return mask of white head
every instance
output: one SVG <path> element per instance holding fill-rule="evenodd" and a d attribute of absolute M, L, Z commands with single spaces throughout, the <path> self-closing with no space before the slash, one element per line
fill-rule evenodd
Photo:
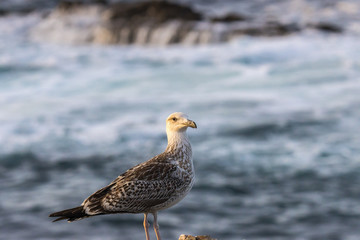
<path fill-rule="evenodd" d="M 197 128 L 197 126 L 195 122 L 191 120 L 189 120 L 187 115 L 183 113 L 179 112 L 176 112 L 169 115 L 166 121 L 166 130 L 168 133 L 171 132 L 185 132 L 188 127 L 195 128 Z"/>

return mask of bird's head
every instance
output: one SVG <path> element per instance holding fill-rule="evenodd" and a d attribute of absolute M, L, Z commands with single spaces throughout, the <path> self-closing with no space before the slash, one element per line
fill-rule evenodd
<path fill-rule="evenodd" d="M 166 121 L 166 128 L 167 132 L 181 132 L 186 131 L 187 127 L 196 128 L 197 128 L 197 126 L 195 122 L 191 120 L 189 120 L 187 115 L 183 113 L 179 112 L 176 112 L 169 115 Z"/>

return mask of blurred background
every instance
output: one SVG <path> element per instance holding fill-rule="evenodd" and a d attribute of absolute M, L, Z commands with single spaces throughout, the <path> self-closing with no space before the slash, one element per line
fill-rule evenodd
<path fill-rule="evenodd" d="M 311 0 L 214 0 L 158 2 L 89 1 L 60 3 L 56 0 L 1 0 L 0 8 L 0 239 L 145 239 L 141 215 L 100 216 L 69 224 L 65 222 L 52 223 L 48 213 L 79 205 L 89 194 L 106 185 L 125 170 L 163 151 L 166 146 L 165 119 L 171 112 L 183 111 L 198 124 L 198 129 L 188 131 L 192 142 L 197 179 L 191 193 L 178 205 L 159 214 L 160 231 L 164 239 L 177 239 L 180 234 L 209 235 L 220 240 L 263 240 L 267 239 L 292 240 L 357 240 L 360 236 L 360 133 L 360 1 Z"/>

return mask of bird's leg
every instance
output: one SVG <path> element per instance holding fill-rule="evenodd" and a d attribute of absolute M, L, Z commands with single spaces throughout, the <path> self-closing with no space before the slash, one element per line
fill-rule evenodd
<path fill-rule="evenodd" d="M 150 225 L 147 220 L 147 217 L 148 213 L 144 213 L 144 221 L 143 223 L 145 231 L 146 236 L 146 240 L 150 240 L 149 233 L 148 229 Z"/>
<path fill-rule="evenodd" d="M 154 217 L 154 222 L 153 222 L 155 234 L 156 234 L 157 240 L 161 240 L 159 229 L 159 226 L 157 220 L 157 212 L 154 212 L 152 213 Z"/>

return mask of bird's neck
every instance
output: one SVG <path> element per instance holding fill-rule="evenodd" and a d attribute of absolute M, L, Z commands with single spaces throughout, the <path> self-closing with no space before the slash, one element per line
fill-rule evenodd
<path fill-rule="evenodd" d="M 194 177 L 194 168 L 192 158 L 192 150 L 190 142 L 187 136 L 186 131 L 178 132 L 173 132 L 167 131 L 168 145 L 165 151 L 166 155 L 167 154 L 174 164 L 177 164 L 180 168 L 184 170 L 183 173 L 189 177 L 190 185 L 192 185 Z"/>
<path fill-rule="evenodd" d="M 186 155 L 185 157 L 191 158 L 192 156 L 192 151 L 190 142 L 186 133 L 186 131 L 167 131 L 167 135 L 168 143 L 167 147 L 165 151 L 172 154 L 177 154 L 181 153 Z"/>

